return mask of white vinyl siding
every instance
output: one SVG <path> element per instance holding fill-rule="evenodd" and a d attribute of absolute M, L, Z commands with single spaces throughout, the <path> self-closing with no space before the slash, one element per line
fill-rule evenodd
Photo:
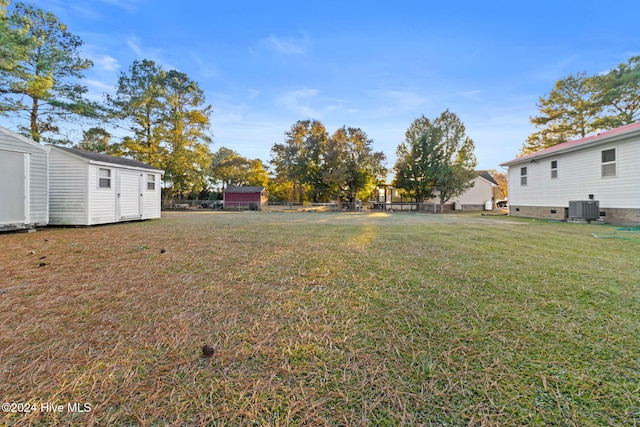
<path fill-rule="evenodd" d="M 87 220 L 86 210 L 88 193 L 87 185 L 88 169 L 86 164 L 80 160 L 65 155 L 54 149 L 50 152 L 49 178 L 50 176 L 50 195 L 49 199 L 50 215 L 50 224 L 57 225 L 74 225 L 78 224 L 87 225 Z"/>
<path fill-rule="evenodd" d="M 101 161 L 90 160 L 56 147 L 51 147 L 51 191 L 50 204 L 52 208 L 52 224 L 69 225 L 90 225 L 112 223 L 125 220 L 159 218 L 161 214 L 160 203 L 160 191 L 147 191 L 146 187 L 142 187 L 143 177 L 149 174 L 154 175 L 154 182 L 160 182 L 160 173 L 146 168 L 139 168 Z M 105 180 L 109 180 L 109 188 L 101 188 L 101 180 L 104 186 Z M 123 186 L 118 181 L 124 176 Z M 105 171 L 109 171 L 108 177 Z"/>
<path fill-rule="evenodd" d="M 556 155 L 558 165 L 562 168 L 561 179 L 552 179 L 549 172 L 549 161 L 526 162 L 513 164 L 509 166 L 509 202 L 511 206 L 543 206 L 568 207 L 569 200 L 587 200 L 590 194 L 594 194 L 594 199 L 599 201 L 602 208 L 640 208 L 640 141 L 636 138 Z M 602 152 L 615 148 L 616 180 L 602 179 Z M 528 186 L 520 186 L 521 167 L 527 167 Z"/>
<path fill-rule="evenodd" d="M 48 191 L 49 187 L 48 182 L 48 151 L 44 146 L 21 135 L 15 133 L 0 127 L 0 149 L 3 153 L 12 152 L 21 153 L 26 156 L 26 168 L 28 188 L 26 188 L 25 219 L 21 222 L 31 225 L 46 225 L 49 219 L 48 202 Z"/>
<path fill-rule="evenodd" d="M 88 225 L 108 223 L 117 221 L 117 214 L 115 202 L 117 195 L 116 187 L 114 182 L 117 169 L 113 168 L 106 168 L 103 166 L 89 164 L 89 180 L 88 184 L 89 194 L 89 199 L 87 207 Z M 100 184 L 106 179 L 105 170 L 109 171 L 109 187 L 104 187 L 100 188 Z"/>
<path fill-rule="evenodd" d="M 474 180 L 474 185 L 463 193 L 463 194 L 454 199 L 450 200 L 449 203 L 454 203 L 458 202 L 462 205 L 483 205 L 487 201 L 491 201 L 493 197 L 493 184 L 482 177 L 478 176 Z M 425 203 L 435 203 L 439 204 L 440 200 L 436 191 L 436 196 L 431 199 L 425 201 Z"/>

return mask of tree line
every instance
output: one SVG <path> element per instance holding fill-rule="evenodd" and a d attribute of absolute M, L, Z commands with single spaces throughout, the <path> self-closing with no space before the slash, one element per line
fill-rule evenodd
<path fill-rule="evenodd" d="M 373 142 L 362 129 L 343 126 L 330 135 L 323 124 L 316 120 L 301 120 L 294 124 L 291 129 L 285 133 L 285 141 L 274 145 L 271 150 L 275 176 L 274 189 L 282 198 L 291 201 L 303 202 L 309 200 L 317 203 L 335 199 L 340 206 L 345 199 L 354 204 L 357 198 L 367 197 L 384 178 L 386 171 L 384 165 L 385 157 L 383 153 L 373 151 Z"/>
<path fill-rule="evenodd" d="M 165 69 L 151 60 L 137 60 L 118 76 L 113 95 L 105 95 L 103 102 L 89 101 L 82 77 L 94 64 L 79 54 L 83 42 L 52 14 L 26 4 L 0 0 L 0 114 L 23 119 L 17 130 L 39 142 L 70 144 L 82 149 L 132 158 L 164 170 L 164 198 L 188 197 L 231 185 L 249 185 L 268 186 L 272 195 L 282 200 L 304 202 L 337 200 L 340 204 L 368 198 L 377 186 L 386 182 L 385 154 L 373 150 L 373 142 L 361 128 L 344 126 L 329 133 L 322 122 L 315 120 L 300 120 L 284 133 L 284 141 L 273 145 L 269 164 L 245 157 L 225 146 L 212 153 L 211 115 L 213 111 L 198 84 L 183 72 Z M 549 94 L 538 100 L 539 115 L 529 119 L 537 129 L 523 145 L 522 153 L 534 151 L 594 132 L 633 122 L 640 118 L 640 57 L 634 57 L 606 73 L 591 76 L 581 73 L 560 79 Z M 472 186 L 476 163 L 474 141 L 468 136 L 462 120 L 453 112 L 446 110 L 435 118 L 419 117 L 411 123 L 397 149 L 393 185 L 418 203 L 437 196 L 442 206 Z M 71 142 L 59 125 L 74 120 L 84 129 L 81 140 Z M 116 141 L 103 125 L 113 128 L 122 136 Z"/>
<path fill-rule="evenodd" d="M 300 120 L 286 133 L 284 142 L 274 144 L 271 150 L 273 173 L 269 176 L 266 165 L 258 159 L 249 159 L 223 146 L 215 153 L 211 152 L 210 117 L 212 110 L 198 84 L 182 71 L 168 70 L 148 59 L 138 60 L 119 75 L 114 94 L 105 96 L 104 103 L 92 102 L 86 98 L 87 87 L 81 84 L 84 73 L 94 65 L 91 61 L 80 56 L 82 41 L 52 14 L 23 3 L 12 4 L 7 0 L 0 0 L 0 15 L 2 56 L 0 62 L 0 113 L 28 119 L 18 130 L 39 142 L 70 144 L 82 149 L 132 158 L 164 170 L 165 199 L 198 194 L 214 185 L 269 185 L 273 195 L 284 200 L 354 202 L 358 198 L 367 198 L 376 186 L 386 181 L 385 154 L 373 150 L 373 142 L 362 129 L 344 126 L 329 134 L 323 124 L 316 120 Z M 436 186 L 445 199 L 453 192 L 453 178 L 462 168 L 475 166 L 475 160 L 437 169 L 437 180 L 429 178 L 423 181 Z M 81 141 L 70 141 L 62 136 L 58 124 L 74 119 L 85 126 Z M 417 191 L 413 181 L 417 172 L 396 179 L 396 186 L 420 198 L 432 190 Z M 452 158 L 454 146 L 449 135 L 448 145 L 432 144 L 434 149 L 441 150 L 434 159 Z M 403 145 L 403 161 L 410 162 L 414 153 L 414 140 L 407 140 Z M 101 127 L 104 122 L 125 134 L 119 142 L 113 142 L 111 134 Z M 434 122 L 437 126 L 443 124 L 441 119 Z M 431 173 L 427 167 L 420 173 Z M 465 148 L 472 154 L 472 145 Z"/>

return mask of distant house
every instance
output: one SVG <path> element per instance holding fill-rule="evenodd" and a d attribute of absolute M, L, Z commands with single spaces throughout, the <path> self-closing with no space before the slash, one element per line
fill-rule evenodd
<path fill-rule="evenodd" d="M 163 171 L 138 161 L 109 155 L 58 146 L 48 146 L 50 150 L 49 157 L 49 223 L 57 225 L 90 225 L 156 218 L 161 216 L 160 178 Z"/>
<path fill-rule="evenodd" d="M 494 189 L 498 187 L 498 184 L 488 171 L 484 170 L 478 170 L 474 179 L 474 185 L 458 197 L 450 200 L 448 202 L 454 210 L 474 211 L 475 210 L 491 210 L 494 202 Z M 428 203 L 434 203 L 438 204 L 441 201 L 436 197 L 425 202 Z"/>
<path fill-rule="evenodd" d="M 640 225 L 640 122 L 631 124 L 590 136 L 567 142 L 505 162 L 501 166 L 508 166 L 509 196 L 509 215 L 553 219 L 563 219 L 576 215 L 577 207 L 583 206 L 590 210 L 589 206 L 597 207 L 595 214 L 602 220 L 615 224 Z"/>
<path fill-rule="evenodd" d="M 269 194 L 267 188 L 260 186 L 229 186 L 225 189 L 223 199 L 224 209 L 237 209 L 260 210 L 268 209 L 268 204 Z"/>
<path fill-rule="evenodd" d="M 48 224 L 48 152 L 47 148 L 32 140 L 0 126 L 0 230 L 8 230 L 32 228 L 36 226 L 42 226 Z"/>
<path fill-rule="evenodd" d="M 474 185 L 457 198 L 449 200 L 445 206 L 445 211 L 450 210 L 468 210 L 466 211 L 489 209 L 493 207 L 495 189 L 499 185 L 487 170 L 478 170 L 474 179 Z M 403 201 L 401 194 L 397 189 L 390 185 L 379 186 L 377 200 L 373 200 L 373 207 L 377 209 L 412 210 L 416 209 L 415 203 L 405 197 Z M 421 210 L 431 211 L 435 212 L 439 205 L 440 200 L 437 196 L 424 202 Z"/>

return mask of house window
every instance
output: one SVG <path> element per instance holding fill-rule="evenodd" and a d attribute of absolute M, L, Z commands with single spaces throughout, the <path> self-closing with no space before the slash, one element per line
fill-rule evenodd
<path fill-rule="evenodd" d="M 99 168 L 99 188 L 111 188 L 111 169 Z"/>
<path fill-rule="evenodd" d="M 153 174 L 148 174 L 147 177 L 147 190 L 151 191 L 155 191 L 156 187 L 156 183 L 155 178 L 157 177 Z"/>
<path fill-rule="evenodd" d="M 604 150 L 601 153 L 601 171 L 602 177 L 616 176 L 616 148 L 612 149 Z"/>
<path fill-rule="evenodd" d="M 523 167 L 521 168 L 520 169 L 520 180 L 521 186 L 526 186 L 527 184 L 527 167 Z"/>
<path fill-rule="evenodd" d="M 557 160 L 553 160 L 555 161 L 551 161 L 551 177 L 552 179 L 556 179 L 558 176 L 558 169 Z"/>

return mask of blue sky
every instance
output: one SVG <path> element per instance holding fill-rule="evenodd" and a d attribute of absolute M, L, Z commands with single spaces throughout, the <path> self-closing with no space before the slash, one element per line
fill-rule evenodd
<path fill-rule="evenodd" d="M 331 133 L 343 125 L 362 128 L 374 142 L 374 148 L 387 154 L 387 167 L 393 167 L 395 151 L 411 121 L 422 115 L 434 118 L 447 108 L 458 114 L 467 127 L 467 133 L 475 142 L 479 169 L 499 169 L 497 165 L 515 157 L 527 136 L 534 131 L 528 118 L 537 113 L 536 100 L 550 91 L 556 80 L 585 70 L 588 74 L 602 73 L 640 53 L 640 1 L 621 0 L 617 2 L 545 0 L 533 1 L 333 1 L 195 0 L 182 2 L 158 0 L 45 0 L 32 2 L 38 7 L 51 11 L 84 41 L 83 54 L 95 62 L 84 81 L 94 99 L 100 99 L 105 92 L 112 92 L 120 72 L 126 71 L 135 59 L 152 59 L 167 69 L 175 68 L 199 83 L 214 111 L 212 115 L 213 152 L 224 145 L 247 157 L 269 161 L 272 144 L 284 141 L 284 134 L 298 119 L 320 119 Z"/>

